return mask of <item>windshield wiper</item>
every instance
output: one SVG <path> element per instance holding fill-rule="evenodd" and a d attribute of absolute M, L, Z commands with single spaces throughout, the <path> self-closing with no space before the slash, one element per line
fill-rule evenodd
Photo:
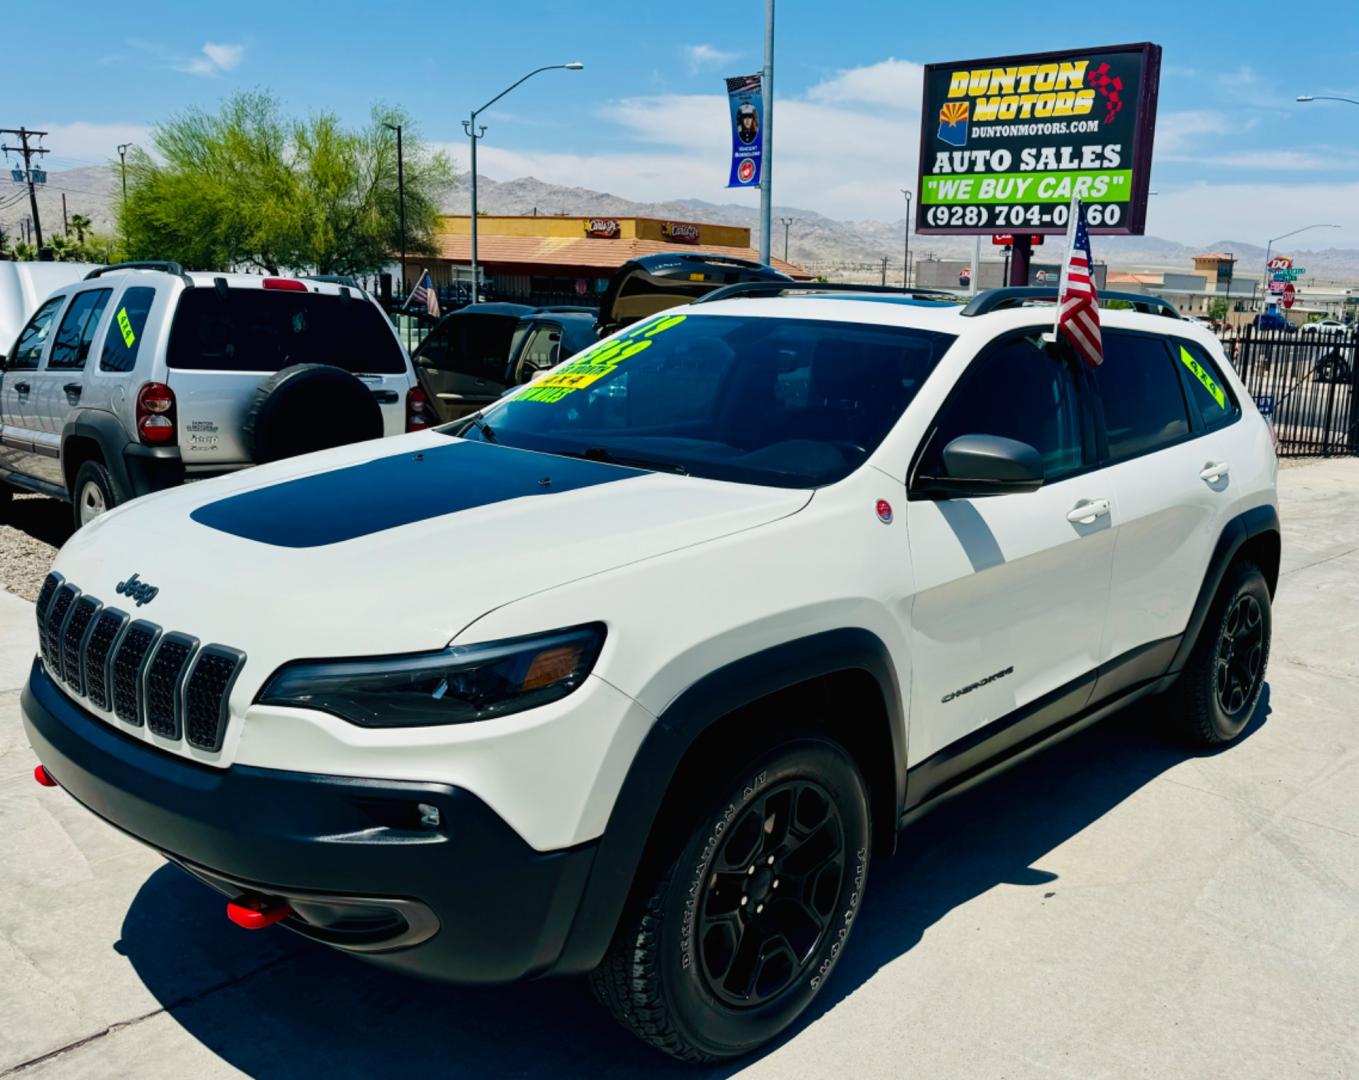
<path fill-rule="evenodd" d="M 578 451 L 554 451 L 562 455 L 616 465 L 634 467 L 654 471 L 662 471 L 688 477 L 689 472 L 686 467 L 678 463 L 628 455 L 618 455 L 606 448 L 597 446 Z"/>
<path fill-rule="evenodd" d="M 482 417 L 481 412 L 476 412 L 465 418 L 467 424 L 476 428 L 486 441 L 490 443 L 494 443 L 498 441 L 493 428 Z"/>

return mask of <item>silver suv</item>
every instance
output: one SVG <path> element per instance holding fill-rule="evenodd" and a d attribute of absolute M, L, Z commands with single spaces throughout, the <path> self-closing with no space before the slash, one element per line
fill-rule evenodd
<path fill-rule="evenodd" d="M 94 269 L 83 280 L 55 291 L 35 312 L 9 350 L 0 385 L 0 506 L 17 488 L 70 500 L 77 528 L 120 502 L 183 482 L 326 447 L 423 428 L 431 418 L 410 362 L 389 321 L 362 288 L 331 281 L 236 274 L 186 273 L 175 263 L 130 263 Z"/>

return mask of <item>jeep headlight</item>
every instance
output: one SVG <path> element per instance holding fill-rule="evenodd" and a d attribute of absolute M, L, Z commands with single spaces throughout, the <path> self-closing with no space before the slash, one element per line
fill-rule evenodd
<path fill-rule="evenodd" d="M 432 653 L 324 661 L 299 661 L 285 664 L 269 680 L 257 699 L 262 704 L 309 708 L 328 712 L 362 727 L 381 728 L 465 723 L 489 719 L 544 705 L 569 695 L 583 682 L 597 659 L 605 637 L 604 626 L 593 624 L 532 636 L 474 645 L 454 646 Z"/>

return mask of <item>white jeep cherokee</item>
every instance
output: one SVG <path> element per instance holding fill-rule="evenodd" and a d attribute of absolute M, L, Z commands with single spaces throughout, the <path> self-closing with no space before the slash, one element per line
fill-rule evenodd
<path fill-rule="evenodd" d="M 806 1009 L 840 957 L 866 887 L 871 856 L 892 852 L 901 825 L 985 773 L 1145 695 L 1170 691 L 1163 710 L 1197 743 L 1229 743 L 1249 722 L 1263 686 L 1280 549 L 1270 431 L 1208 331 L 1162 315 L 1104 312 L 1104 365 L 1089 371 L 1044 338 L 1052 311 L 1016 304 L 1025 294 L 1000 289 L 964 307 L 908 296 L 747 284 L 634 325 L 456 426 L 321 452 L 151 497 L 100 517 L 65 546 L 36 606 L 42 646 L 21 701 L 42 782 L 60 784 L 84 805 L 227 895 L 229 917 L 246 927 L 275 923 L 387 967 L 477 983 L 586 971 L 617 1018 L 659 1049 L 695 1062 L 742 1054 L 774 1037 Z"/>

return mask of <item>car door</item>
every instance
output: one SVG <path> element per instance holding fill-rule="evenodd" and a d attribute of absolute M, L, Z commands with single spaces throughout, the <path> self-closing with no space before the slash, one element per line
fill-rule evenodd
<path fill-rule="evenodd" d="M 3 379 L 0 383 L 0 421 L 3 425 L 0 441 L 4 467 L 9 470 L 31 476 L 39 476 L 35 446 L 37 430 L 36 398 L 37 376 L 43 356 L 55 327 L 58 315 L 66 300 L 66 294 L 50 297 L 38 308 L 20 333 L 8 357 Z"/>
<path fill-rule="evenodd" d="M 1114 544 L 1114 500 L 1106 477 L 1091 467 L 1094 459 L 1093 421 L 1074 361 L 1043 346 L 1040 328 L 999 337 L 977 356 L 936 415 L 913 468 L 907 508 L 908 535 L 917 588 L 910 610 L 912 662 L 911 764 L 923 766 L 912 798 L 947 784 L 993 754 L 1080 710 L 1088 699 L 1101 652 Z M 1038 449 L 1045 479 L 1037 490 L 975 498 L 921 497 L 922 477 L 948 475 L 942 463 L 943 447 L 961 435 L 994 435 L 1017 440 Z"/>
<path fill-rule="evenodd" d="M 1185 629 L 1215 545 L 1233 505 L 1232 464 L 1244 467 L 1253 457 L 1244 446 L 1231 451 L 1236 438 L 1248 437 L 1231 389 L 1203 348 L 1193 341 L 1171 342 L 1162 335 L 1105 331 L 1103 363 L 1091 374 L 1102 428 L 1100 454 L 1120 510 L 1106 648 L 1111 659 L 1127 661 L 1123 675 L 1113 674 L 1101 682 L 1099 696 L 1114 692 L 1162 659 L 1168 664 Z"/>
<path fill-rule="evenodd" d="M 60 458 L 62 435 L 69 415 L 82 404 L 84 370 L 97 332 L 103 328 L 105 314 L 113 289 L 95 288 L 75 292 L 62 314 L 45 362 L 33 378 L 34 452 L 33 463 L 39 478 L 62 487 L 66 486 Z"/>
<path fill-rule="evenodd" d="M 509 386 L 517 386 L 529 382 L 537 374 L 557 366 L 561 358 L 562 327 L 554 322 L 543 322 L 531 327 L 522 341 L 518 354 L 511 358 Z"/>
<path fill-rule="evenodd" d="M 469 414 L 496 400 L 505 390 L 506 369 L 518 316 L 473 312 L 452 314 L 432 330 L 413 358 L 418 379 L 441 421 L 449 421 Z"/>

